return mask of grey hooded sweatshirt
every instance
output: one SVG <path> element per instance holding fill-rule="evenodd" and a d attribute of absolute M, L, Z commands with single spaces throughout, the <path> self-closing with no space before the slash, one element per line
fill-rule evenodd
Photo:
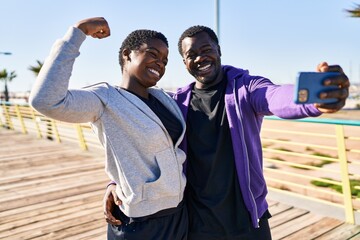
<path fill-rule="evenodd" d="M 185 134 L 185 123 L 182 114 L 174 100 L 162 90 L 158 88 L 149 88 L 148 91 L 168 108 L 170 112 L 180 120 L 183 130 L 181 137 L 174 143 L 161 121 L 156 115 L 144 102 L 134 95 L 124 90 L 116 88 L 106 83 L 101 83 L 79 90 L 69 90 L 68 86 L 75 58 L 80 55 L 79 49 L 86 36 L 81 30 L 71 27 L 62 39 L 55 41 L 50 53 L 41 70 L 30 95 L 30 105 L 39 112 L 54 119 L 66 122 L 77 123 L 89 122 L 104 148 L 106 153 L 105 169 L 108 175 L 117 185 L 116 191 L 122 202 L 121 209 L 128 217 L 140 217 L 149 215 L 168 208 L 175 207 L 182 201 L 186 180 L 183 170 L 183 164 L 186 155 L 178 147 Z"/>

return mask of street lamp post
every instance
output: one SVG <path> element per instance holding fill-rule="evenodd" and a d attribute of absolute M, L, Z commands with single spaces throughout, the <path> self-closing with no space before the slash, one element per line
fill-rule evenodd
<path fill-rule="evenodd" d="M 216 33 L 219 40 L 220 42 L 220 0 L 215 0 L 215 33 Z"/>

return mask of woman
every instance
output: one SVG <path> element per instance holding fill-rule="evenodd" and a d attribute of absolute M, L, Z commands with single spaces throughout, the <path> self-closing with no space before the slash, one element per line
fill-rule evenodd
<path fill-rule="evenodd" d="M 106 171 L 109 176 L 116 184 L 116 192 L 122 202 L 119 208 L 118 216 L 122 223 L 118 226 L 108 225 L 108 239 L 186 239 L 187 229 L 187 214 L 183 201 L 183 193 L 186 182 L 182 166 L 186 155 L 178 147 L 185 133 L 185 123 L 177 104 L 162 90 L 154 87 L 164 74 L 168 55 L 168 41 L 161 33 L 149 30 L 137 30 L 129 34 L 122 44 L 119 54 L 119 58 L 122 74 L 122 80 L 119 86 L 112 86 L 106 83 L 101 83 L 79 90 L 67 90 L 75 58 L 79 55 L 79 49 L 86 35 L 101 39 L 110 36 L 110 29 L 105 18 L 90 18 L 78 22 L 68 30 L 64 37 L 56 42 L 53 46 L 50 54 L 43 66 L 30 96 L 30 104 L 39 112 L 49 117 L 63 121 L 77 123 L 90 122 L 106 152 Z"/>

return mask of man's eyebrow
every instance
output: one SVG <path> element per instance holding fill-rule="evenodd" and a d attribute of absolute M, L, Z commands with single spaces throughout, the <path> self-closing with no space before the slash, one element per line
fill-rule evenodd
<path fill-rule="evenodd" d="M 206 43 L 204 44 L 199 48 L 210 47 L 208 46 L 212 47 L 210 43 Z"/>
<path fill-rule="evenodd" d="M 154 50 L 158 52 L 160 52 L 157 48 L 153 47 L 149 47 L 145 49 L 148 50 Z"/>
<path fill-rule="evenodd" d="M 188 55 L 190 53 L 194 51 L 191 49 L 190 49 L 184 53 L 184 55 Z"/>

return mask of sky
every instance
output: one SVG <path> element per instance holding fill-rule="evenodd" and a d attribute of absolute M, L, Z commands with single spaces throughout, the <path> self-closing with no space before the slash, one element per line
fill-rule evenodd
<path fill-rule="evenodd" d="M 121 71 L 118 62 L 118 52 L 123 39 L 132 31 L 138 29 L 150 29 L 162 32 L 169 40 L 169 62 L 164 76 L 157 85 L 163 88 L 170 89 L 186 85 L 194 80 L 188 73 L 177 49 L 178 38 L 184 30 L 193 25 L 204 25 L 216 30 L 216 0 L 156 0 L 152 1 L 144 0 L 96 0 L 0 0 L 0 52 L 11 52 L 13 55 L 0 54 L 0 70 L 16 71 L 18 77 L 8 84 L 9 91 L 14 92 L 30 91 L 37 77 L 27 68 L 32 65 L 36 65 L 37 60 L 44 61 L 49 53 L 54 41 L 62 37 L 70 26 L 85 18 L 102 16 L 107 20 L 111 29 L 111 37 L 101 40 L 88 37 L 81 47 L 80 54 L 75 63 L 70 83 L 70 88 L 80 88 L 93 83 L 102 82 L 118 85 L 121 81 Z M 360 18 L 352 18 L 344 11 L 360 3 L 360 0 L 303 0 L 299 1 L 281 0 L 219 0 L 219 27 L 218 32 L 222 54 L 222 63 L 249 70 L 250 74 L 267 77 L 277 84 L 293 84 L 299 71 L 315 71 L 317 64 L 323 61 L 341 65 L 353 84 L 360 84 Z M 1 92 L 4 84 L 0 83 Z"/>

